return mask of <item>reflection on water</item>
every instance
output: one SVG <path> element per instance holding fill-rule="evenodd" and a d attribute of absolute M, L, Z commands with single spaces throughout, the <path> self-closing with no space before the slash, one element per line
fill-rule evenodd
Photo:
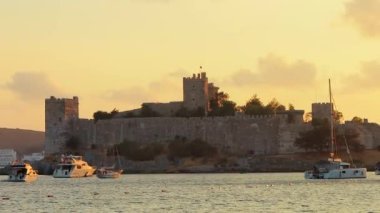
<path fill-rule="evenodd" d="M 95 177 L 72 179 L 55 179 L 50 176 L 40 176 L 37 181 L 29 183 L 18 183 L 0 182 L 0 212 L 24 211 L 29 212 L 168 212 L 195 212 L 232 212 L 241 211 L 264 212 L 380 212 L 380 176 L 376 176 L 370 171 L 367 179 L 347 180 L 304 180 L 302 173 L 216 174 L 171 174 L 149 175 L 124 175 L 118 179 L 99 179 Z M 0 176 L 1 180 L 6 180 L 7 176 Z"/>

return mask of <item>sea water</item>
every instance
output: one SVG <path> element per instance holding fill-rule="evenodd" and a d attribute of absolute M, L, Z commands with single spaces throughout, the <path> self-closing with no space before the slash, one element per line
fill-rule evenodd
<path fill-rule="evenodd" d="M 380 212 L 380 177 L 368 172 L 368 179 L 342 180 L 304 180 L 303 173 L 256 173 L 234 174 L 161 174 L 123 175 L 118 179 L 99 179 L 95 177 L 84 178 L 58 179 L 48 176 L 39 176 L 38 180 L 30 183 L 20 183 L 0 182 L 0 212 Z M 0 176 L 0 180 L 6 180 L 7 176 Z"/>

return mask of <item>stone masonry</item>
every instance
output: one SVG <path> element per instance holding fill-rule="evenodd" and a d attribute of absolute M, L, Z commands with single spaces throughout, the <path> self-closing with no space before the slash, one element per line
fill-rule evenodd
<path fill-rule="evenodd" d="M 108 120 L 100 120 L 95 123 L 92 119 L 79 119 L 79 101 L 77 96 L 71 99 L 51 97 L 45 100 L 45 152 L 48 154 L 60 152 L 69 136 L 74 135 L 79 137 L 84 146 L 89 148 L 93 145 L 106 148 L 111 145 L 127 140 L 143 143 L 166 142 L 180 136 L 189 140 L 201 139 L 215 146 L 220 150 L 242 155 L 247 154 L 263 155 L 292 153 L 301 151 L 293 145 L 300 132 L 313 128 L 310 123 L 304 123 L 303 116 L 304 110 L 295 110 L 277 113 L 273 115 L 251 116 L 239 114 L 228 117 L 203 117 L 185 118 L 173 117 L 174 112 L 184 105 L 189 109 L 194 109 L 201 107 L 208 111 L 209 102 L 217 93 L 219 88 L 209 83 L 205 73 L 201 73 L 192 77 L 183 79 L 184 102 L 156 103 L 147 103 L 151 108 L 162 113 L 165 117 L 143 118 L 125 118 L 121 116 Z M 367 122 L 363 124 L 346 123 L 346 127 L 356 127 L 360 135 L 360 139 L 367 149 L 380 147 L 380 129 L 379 125 Z M 331 104 L 323 103 L 313 103 L 312 108 L 313 118 L 329 118 Z"/>
<path fill-rule="evenodd" d="M 78 97 L 74 97 L 70 99 L 65 98 L 61 99 L 52 96 L 45 100 L 45 153 L 53 153 L 59 151 L 62 146 L 66 140 L 69 133 L 73 131 L 71 127 L 76 123 L 79 118 L 79 102 Z"/>

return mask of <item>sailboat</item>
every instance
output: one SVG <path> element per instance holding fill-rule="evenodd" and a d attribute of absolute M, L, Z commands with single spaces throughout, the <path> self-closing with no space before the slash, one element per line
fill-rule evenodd
<path fill-rule="evenodd" d="M 121 167 L 121 165 L 119 155 L 117 149 L 115 149 L 117 161 L 118 161 L 118 166 L 114 165 L 109 167 L 100 167 L 96 172 L 96 176 L 99 178 L 119 178 L 121 175 L 123 171 L 120 167 Z"/>
<path fill-rule="evenodd" d="M 336 150 L 334 149 L 335 145 L 333 123 L 334 125 L 332 100 L 331 85 L 329 78 L 329 87 L 330 109 L 330 139 L 331 151 L 330 156 L 327 160 L 315 165 L 312 170 L 305 171 L 304 175 L 305 179 L 343 179 L 362 178 L 366 178 L 367 168 L 351 168 L 351 163 L 343 162 L 339 157 L 335 156 Z M 349 150 L 347 145 L 347 150 L 348 154 L 350 154 Z"/>

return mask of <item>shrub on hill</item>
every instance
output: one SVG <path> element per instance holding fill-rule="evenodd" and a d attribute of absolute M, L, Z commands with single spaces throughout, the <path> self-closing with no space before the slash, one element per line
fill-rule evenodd
<path fill-rule="evenodd" d="M 168 158 L 172 160 L 176 158 L 180 158 L 191 157 L 195 158 L 206 157 L 211 157 L 216 155 L 217 153 L 217 149 L 206 142 L 199 139 L 198 139 L 191 141 L 186 141 L 186 139 L 176 139 L 170 142 L 169 141 L 168 150 Z"/>
<path fill-rule="evenodd" d="M 153 160 L 164 152 L 164 147 L 162 144 L 158 143 L 140 144 L 136 142 L 130 141 L 125 140 L 125 141 L 119 144 L 115 145 L 120 154 L 121 155 L 125 157 L 127 159 L 137 161 L 148 161 Z M 113 150 L 109 150 L 107 154 L 112 155 L 113 154 Z"/>
<path fill-rule="evenodd" d="M 313 129 L 300 133 L 298 138 L 296 139 L 294 143 L 296 147 L 303 149 L 307 152 L 308 151 L 316 151 L 320 152 L 329 150 L 331 141 L 330 136 L 330 125 L 327 119 L 325 120 L 318 120 L 318 122 L 313 122 Z M 346 151 L 346 143 L 348 148 L 354 151 L 359 152 L 363 151 L 365 149 L 364 145 L 360 143 L 359 139 L 359 135 L 358 131 L 354 128 L 348 129 L 343 129 L 343 131 L 339 132 L 335 135 L 336 145 L 338 150 L 342 151 Z"/>
<path fill-rule="evenodd" d="M 150 106 L 146 104 L 142 104 L 140 115 L 140 117 L 160 117 L 161 115 L 157 112 L 153 110 Z"/>

